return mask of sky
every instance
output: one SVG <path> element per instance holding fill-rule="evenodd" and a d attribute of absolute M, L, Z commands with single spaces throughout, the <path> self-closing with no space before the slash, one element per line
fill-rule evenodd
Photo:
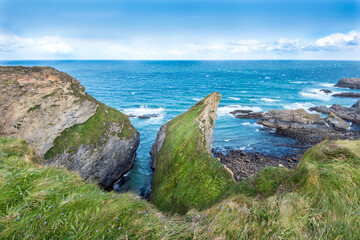
<path fill-rule="evenodd" d="M 242 60 L 265 59 L 312 59 L 335 60 L 360 60 L 360 0 L 189 0 L 29 0 L 0 0 L 0 60 L 96 59 L 123 60 Z"/>

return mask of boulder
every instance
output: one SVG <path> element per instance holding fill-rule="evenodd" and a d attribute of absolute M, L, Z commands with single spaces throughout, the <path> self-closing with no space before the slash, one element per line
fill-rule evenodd
<path fill-rule="evenodd" d="M 357 78 L 354 77 L 350 78 L 342 78 L 335 86 L 337 87 L 353 89 L 360 89 L 360 78 Z"/>
<path fill-rule="evenodd" d="M 169 121 L 161 127 L 151 151 L 152 160 L 151 165 L 154 170 L 153 181 L 153 188 L 150 199 L 161 210 L 170 212 L 183 214 L 192 208 L 203 209 L 213 204 L 221 199 L 234 182 L 231 175 L 219 161 L 211 155 L 213 140 L 213 129 L 215 125 L 217 107 L 222 95 L 218 93 L 214 92 L 195 105 L 186 112 Z"/>
<path fill-rule="evenodd" d="M 332 91 L 327 89 L 321 89 L 320 92 L 324 92 L 324 93 L 328 94 L 332 93 Z"/>
<path fill-rule="evenodd" d="M 351 137 L 350 130 L 350 125 L 340 118 L 332 114 L 323 119 L 319 114 L 311 114 L 302 109 L 295 110 L 271 110 L 264 114 L 260 121 L 258 123 L 271 128 L 275 128 L 277 133 L 286 135 L 300 140 L 306 142 L 311 142 L 315 143 L 325 139 L 346 139 Z"/>
<path fill-rule="evenodd" d="M 139 142 L 139 134 L 130 122 L 128 116 L 99 102 L 85 92 L 85 88 L 81 85 L 79 81 L 70 76 L 51 67 L 0 67 L 0 134 L 23 139 L 35 149 L 36 153 L 43 157 L 44 165 L 55 165 L 77 172 L 83 179 L 93 181 L 105 188 L 112 188 L 112 184 L 130 169 L 133 164 Z"/>

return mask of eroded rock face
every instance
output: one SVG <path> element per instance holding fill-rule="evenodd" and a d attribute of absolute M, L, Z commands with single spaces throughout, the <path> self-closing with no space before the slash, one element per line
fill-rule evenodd
<path fill-rule="evenodd" d="M 314 111 L 326 114 L 334 113 L 337 116 L 345 120 L 347 120 L 355 123 L 360 124 L 360 100 L 359 100 L 351 107 L 347 107 L 337 104 L 333 104 L 329 109 L 327 106 L 323 105 L 315 107 L 313 107 L 308 110 L 313 111 Z"/>
<path fill-rule="evenodd" d="M 258 123 L 268 127 L 275 128 L 278 133 L 290 136 L 306 142 L 318 142 L 324 139 L 342 139 L 351 138 L 350 125 L 334 114 L 330 114 L 328 117 L 323 119 L 319 114 L 312 114 L 308 113 L 303 109 L 298 109 L 296 110 L 271 110 L 264 114 L 262 118 Z"/>
<path fill-rule="evenodd" d="M 360 78 L 356 78 L 355 77 L 351 78 L 342 78 L 335 86 L 337 87 L 353 89 L 360 89 Z"/>
<path fill-rule="evenodd" d="M 166 135 L 167 123 L 165 123 L 165 124 L 161 126 L 156 138 L 155 142 L 154 143 L 150 152 L 151 158 L 151 162 L 150 164 L 152 169 L 154 170 L 156 166 L 156 158 L 157 154 L 160 150 L 165 139 Z"/>
<path fill-rule="evenodd" d="M 37 154 L 43 157 L 46 165 L 55 165 L 65 167 L 78 173 L 82 178 L 94 181 L 106 188 L 111 187 L 114 182 L 130 169 L 134 161 L 136 152 L 139 142 L 139 134 L 131 124 L 127 116 L 97 101 L 85 92 L 85 88 L 73 77 L 49 67 L 0 67 L 0 134 L 13 137 L 22 138 L 34 148 Z"/>
<path fill-rule="evenodd" d="M 360 93 L 347 92 L 343 92 L 341 93 L 333 94 L 332 96 L 336 97 L 340 97 L 355 98 L 360 98 Z"/>

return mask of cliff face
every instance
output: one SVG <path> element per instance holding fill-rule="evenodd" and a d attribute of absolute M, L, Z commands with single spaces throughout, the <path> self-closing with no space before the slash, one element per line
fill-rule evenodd
<path fill-rule="evenodd" d="M 213 129 L 215 125 L 217 107 L 221 98 L 220 94 L 215 92 L 209 95 L 186 112 L 171 120 L 161 127 L 151 152 L 152 158 L 152 166 L 155 170 L 153 180 L 153 188 L 151 196 L 151 201 L 161 210 L 172 212 L 183 213 L 192 208 L 202 209 L 207 207 L 219 200 L 233 183 L 231 175 L 217 159 L 213 157 L 210 152 L 212 148 L 213 138 Z"/>
<path fill-rule="evenodd" d="M 127 116 L 97 101 L 85 92 L 85 88 L 73 77 L 49 67 L 0 67 L 0 134 L 13 137 L 20 137 L 35 148 L 36 153 L 44 157 L 46 165 L 51 164 L 65 167 L 76 172 L 84 179 L 92 180 L 107 188 L 131 168 L 139 142 L 139 134 L 131 124 Z"/>

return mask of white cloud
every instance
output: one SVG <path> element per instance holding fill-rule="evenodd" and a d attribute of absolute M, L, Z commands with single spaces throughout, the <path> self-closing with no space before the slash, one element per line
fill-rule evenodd
<path fill-rule="evenodd" d="M 320 47 L 333 47 L 337 48 L 342 47 L 349 45 L 360 45 L 360 36 L 358 32 L 354 31 L 350 31 L 350 32 L 346 34 L 340 33 L 331 34 L 331 35 L 316 40 L 314 45 Z"/>
<path fill-rule="evenodd" d="M 255 39 L 242 39 L 235 41 L 226 42 L 209 39 L 210 43 L 183 43 L 168 41 L 159 42 L 152 39 L 139 39 L 127 42 L 111 39 L 64 38 L 59 36 L 46 36 L 34 38 L 25 38 L 0 29 L 0 51 L 2 59 L 104 59 L 360 59 L 360 34 L 356 31 L 351 31 L 348 33 L 336 33 L 315 40 L 311 42 L 305 42 L 298 39 L 281 38 L 275 41 L 262 41 Z"/>

